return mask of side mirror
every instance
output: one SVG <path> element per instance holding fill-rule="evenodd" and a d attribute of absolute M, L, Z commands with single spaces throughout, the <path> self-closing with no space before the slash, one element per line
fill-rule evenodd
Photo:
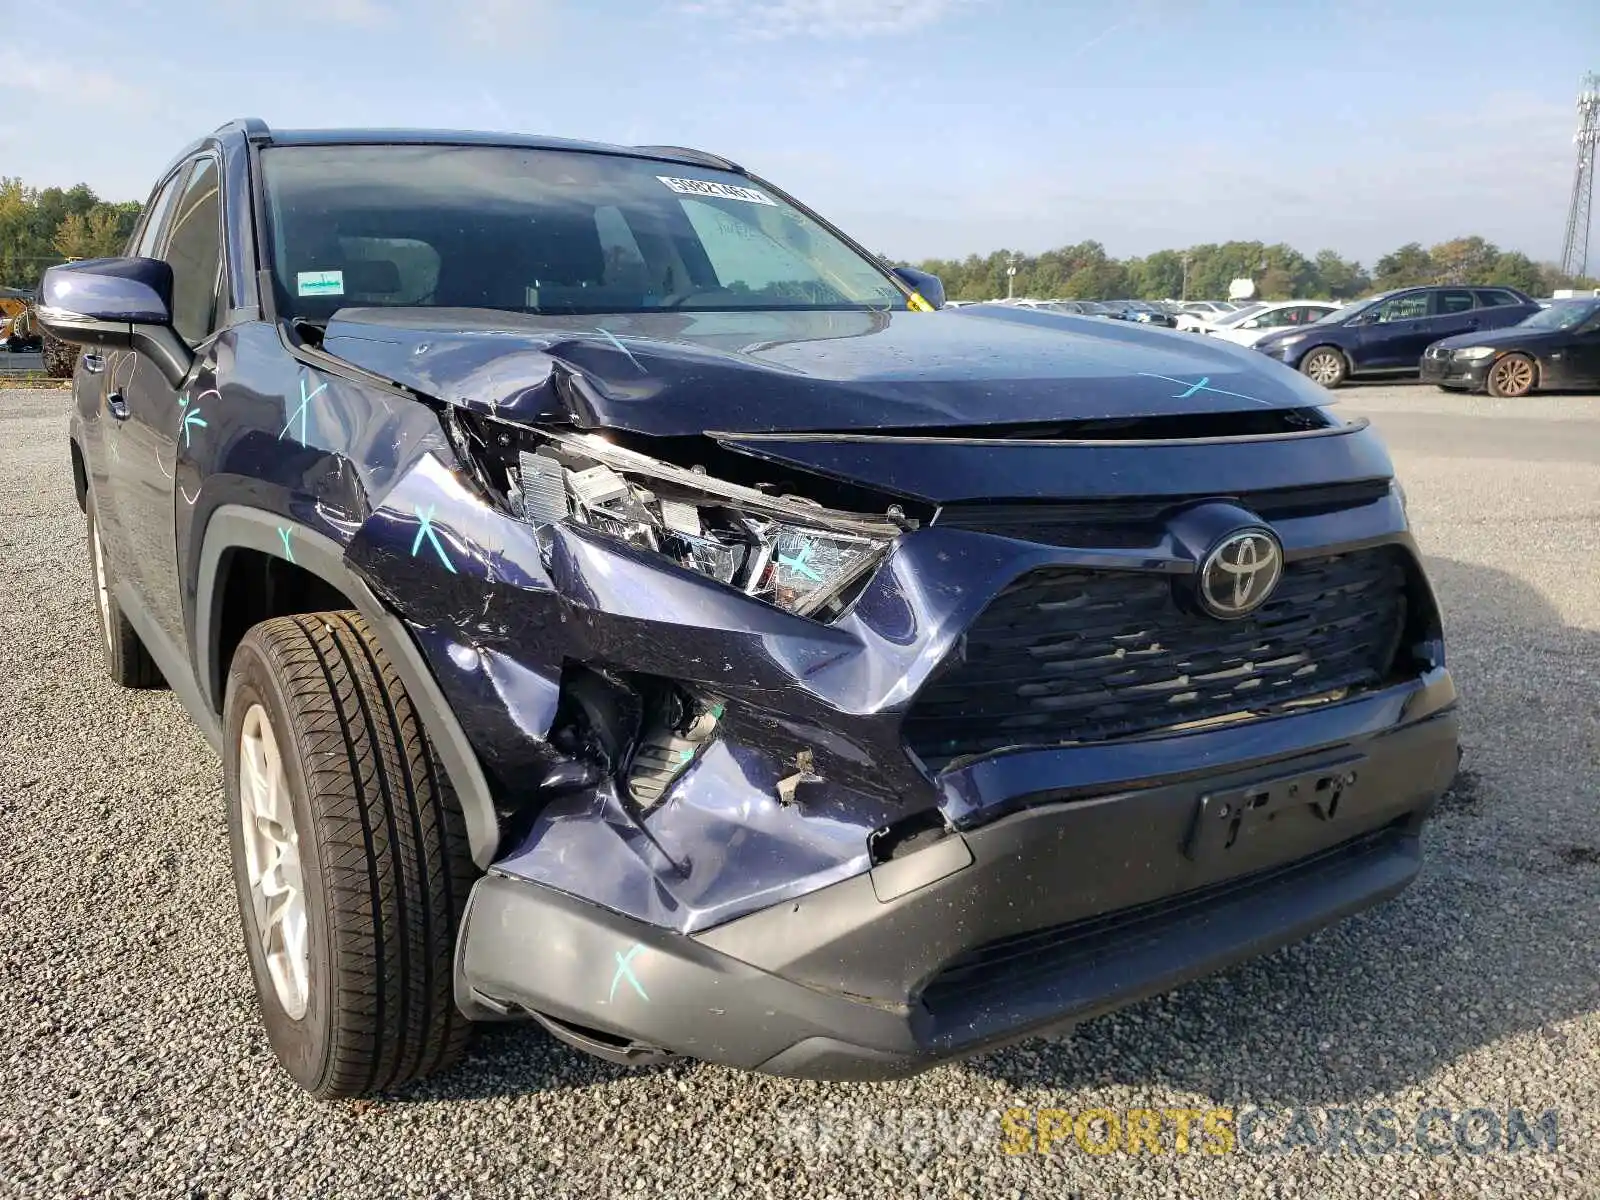
<path fill-rule="evenodd" d="M 898 278 L 936 309 L 943 308 L 945 304 L 945 292 L 942 282 L 938 276 L 909 267 L 895 267 L 894 272 Z"/>
<path fill-rule="evenodd" d="M 112 258 L 77 261 L 49 268 L 44 274 L 39 293 L 38 316 L 41 325 L 59 340 L 78 345 L 128 347 L 147 355 L 175 388 L 181 384 L 194 360 L 191 351 L 172 328 L 171 309 L 174 276 L 168 263 L 149 258 Z"/>

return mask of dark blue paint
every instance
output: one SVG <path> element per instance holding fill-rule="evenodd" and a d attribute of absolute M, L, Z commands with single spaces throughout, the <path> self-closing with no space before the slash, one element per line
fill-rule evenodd
<path fill-rule="evenodd" d="M 107 322 L 165 324 L 170 318 L 173 278 L 170 266 L 158 260 L 138 258 L 92 259 L 66 264 L 47 273 L 39 298 L 41 307 L 58 309 Z"/>
<path fill-rule="evenodd" d="M 974 305 L 935 312 L 672 312 L 603 316 L 561 317 L 472 310 L 344 310 L 328 325 L 327 351 L 426 394 L 503 418 L 533 420 L 573 416 L 580 424 L 667 436 L 725 429 L 749 433 L 940 428 L 1214 412 L 1311 408 L 1329 403 L 1323 390 L 1232 343 L 1080 317 Z M 582 399 L 575 406 L 562 398 L 561 380 L 582 378 Z M 1192 398 L 1206 380 L 1203 410 Z"/>
<path fill-rule="evenodd" d="M 302 529 L 343 546 L 345 564 L 403 619 L 507 809 L 527 816 L 495 867 L 665 927 L 693 931 L 863 873 L 869 833 L 908 811 L 936 807 L 961 826 L 980 824 L 1032 798 L 1204 771 L 1414 722 L 1450 702 L 1444 675 L 1308 715 L 1127 745 L 1066 748 L 1000 756 L 931 777 L 902 747 L 900 717 L 986 604 L 1017 576 L 1039 566 L 1068 565 L 1180 575 L 1193 570 L 1197 551 L 1177 519 L 1150 535 L 1058 547 L 932 525 L 902 535 L 848 611 L 830 625 L 794 616 L 578 526 L 537 530 L 499 509 L 460 459 L 440 417 L 452 406 L 522 424 L 562 423 L 673 439 L 716 431 L 727 450 L 807 475 L 925 501 L 1234 496 L 1246 491 L 1390 477 L 1390 462 L 1374 433 L 1356 424 L 1284 439 L 1148 443 L 985 441 L 1006 424 L 1318 408 L 1323 392 L 1262 356 L 1225 343 L 1126 324 L 1007 309 L 840 313 L 673 313 L 564 319 L 462 311 L 345 311 L 330 325 L 322 352 L 297 346 L 260 310 L 249 148 L 244 127 L 228 127 L 191 149 L 221 153 L 228 310 L 221 333 L 203 345 L 181 390 L 168 386 L 139 353 L 114 351 L 103 374 L 77 376 L 73 430 L 96 491 L 115 568 L 215 699 L 214 646 L 196 644 L 197 573 L 208 520 L 225 503 L 272 514 L 288 561 Z M 619 796 L 612 781 L 547 800 L 538 789 L 560 757 L 547 741 L 567 663 L 680 680 L 725 704 L 717 735 L 645 818 Z M 1401 508 L 1393 499 L 1275 524 L 1290 555 L 1389 542 L 1414 555 Z M 805 751 L 819 780 L 786 805 L 776 789 Z M 102 290 L 99 300 L 131 321 L 152 314 L 148 299 Z M 101 264 L 94 278 L 152 279 L 147 266 Z M 294 135 L 275 140 L 420 140 L 428 135 Z M 975 442 L 880 435 L 954 428 L 972 432 Z M 110 391 L 124 390 L 134 415 L 121 424 L 106 415 Z M 51 271 L 45 295 L 70 293 L 71 267 Z"/>

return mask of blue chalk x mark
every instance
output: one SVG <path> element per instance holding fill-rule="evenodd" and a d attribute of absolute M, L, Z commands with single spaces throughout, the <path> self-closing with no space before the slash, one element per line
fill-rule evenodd
<path fill-rule="evenodd" d="M 185 448 L 189 447 L 191 443 L 191 427 L 208 428 L 207 422 L 203 418 L 199 409 L 195 409 L 186 413 L 182 425 Z"/>
<path fill-rule="evenodd" d="M 288 527 L 278 527 L 278 533 L 282 542 L 286 557 L 292 563 L 296 562 L 293 552 L 291 543 L 292 529 Z"/>
<path fill-rule="evenodd" d="M 424 537 L 430 542 L 445 568 L 452 573 L 456 573 L 456 569 L 446 553 L 432 524 L 435 507 L 431 504 L 425 512 L 420 506 L 414 505 L 414 511 L 420 523 L 411 550 L 412 557 L 416 557 L 420 550 Z"/>
<path fill-rule="evenodd" d="M 614 1001 L 618 985 L 625 978 L 641 998 L 648 1002 L 649 997 L 633 972 L 630 964 L 634 957 L 644 948 L 642 943 L 635 943 L 626 953 L 616 952 L 614 956 L 617 966 L 611 984 L 608 1003 Z"/>
<path fill-rule="evenodd" d="M 822 577 L 808 563 L 814 547 L 808 543 L 797 556 L 778 555 L 779 563 L 815 582 L 822 582 Z"/>
<path fill-rule="evenodd" d="M 1219 395 L 1248 400 L 1256 403 L 1267 404 L 1272 403 L 1256 397 L 1210 386 L 1209 377 L 1203 377 L 1197 382 L 1191 383 L 1187 381 L 1146 372 L 1140 372 L 1140 376 L 1161 380 L 1187 389 L 1181 392 L 1173 394 L 1173 398 L 1184 399 L 1190 398 L 1201 392 L 1208 392 Z"/>
<path fill-rule="evenodd" d="M 278 436 L 280 440 L 287 435 L 297 419 L 300 423 L 299 439 L 304 445 L 307 441 L 308 403 L 328 387 L 328 383 L 323 383 L 308 394 L 306 390 L 306 382 L 303 377 L 300 381 L 301 401 L 294 413 L 289 416 L 283 429 Z"/>

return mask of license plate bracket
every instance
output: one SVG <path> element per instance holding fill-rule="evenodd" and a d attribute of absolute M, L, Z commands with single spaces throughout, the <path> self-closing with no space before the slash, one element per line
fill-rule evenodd
<path fill-rule="evenodd" d="M 1354 755 L 1324 764 L 1313 770 L 1302 770 L 1202 796 L 1183 847 L 1184 855 L 1193 862 L 1225 855 L 1262 834 L 1285 811 L 1308 806 L 1317 819 L 1330 822 L 1350 806 L 1352 792 L 1358 787 L 1366 756 Z"/>

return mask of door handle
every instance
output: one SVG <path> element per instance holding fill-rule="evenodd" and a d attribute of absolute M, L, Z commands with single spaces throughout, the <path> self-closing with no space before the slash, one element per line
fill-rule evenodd
<path fill-rule="evenodd" d="M 111 415 L 118 420 L 126 420 L 130 414 L 129 406 L 120 391 L 112 391 L 107 395 L 106 402 L 107 408 Z"/>
<path fill-rule="evenodd" d="M 84 367 L 87 372 L 93 374 L 99 374 L 104 370 L 105 360 L 103 356 L 97 353 L 85 353 L 82 357 Z"/>

